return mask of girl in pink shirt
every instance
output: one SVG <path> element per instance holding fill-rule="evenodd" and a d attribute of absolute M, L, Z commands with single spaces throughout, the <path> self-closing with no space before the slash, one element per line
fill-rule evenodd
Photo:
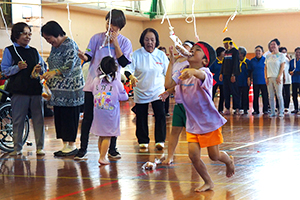
<path fill-rule="evenodd" d="M 226 123 L 226 119 L 221 116 L 213 103 L 212 98 L 213 76 L 208 67 L 216 60 L 216 54 L 213 48 L 208 44 L 204 42 L 197 42 L 191 50 L 192 56 L 188 58 L 189 66 L 181 71 L 172 75 L 172 67 L 169 67 L 166 76 L 165 87 L 170 88 L 176 85 L 179 85 L 179 93 L 186 111 L 187 120 L 186 123 L 186 130 L 189 152 L 189 156 L 196 170 L 205 182 L 204 185 L 195 189 L 196 192 L 202 192 L 213 188 L 214 184 L 210 176 L 204 163 L 201 159 L 201 148 L 207 147 L 208 153 L 211 160 L 222 162 L 226 164 L 226 176 L 231 177 L 234 173 L 234 163 L 227 153 L 219 150 L 219 144 L 223 143 L 223 139 L 221 131 L 221 127 Z"/>
<path fill-rule="evenodd" d="M 103 165 L 110 164 L 106 157 L 111 137 L 115 137 L 120 135 L 120 106 L 119 101 L 124 101 L 128 100 L 128 96 L 120 80 L 116 78 L 116 74 L 118 69 L 115 62 L 114 58 L 107 56 L 102 59 L 99 69 L 102 73 L 99 77 L 95 77 L 89 87 L 94 97 L 94 115 L 92 125 L 90 131 L 92 133 L 99 137 L 98 144 L 99 154 L 100 152 L 99 164 Z"/>

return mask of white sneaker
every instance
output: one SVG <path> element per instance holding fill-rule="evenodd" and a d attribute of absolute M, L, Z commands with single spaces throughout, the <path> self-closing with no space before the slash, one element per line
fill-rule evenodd
<path fill-rule="evenodd" d="M 164 148 L 164 143 L 156 143 L 155 146 L 157 150 L 163 150 Z"/>
<path fill-rule="evenodd" d="M 22 150 L 18 151 L 14 151 L 10 153 L 9 152 L 9 156 L 15 156 L 22 155 Z"/>
<path fill-rule="evenodd" d="M 139 148 L 141 149 L 145 149 L 148 148 L 148 144 L 139 144 Z"/>
<path fill-rule="evenodd" d="M 45 155 L 45 151 L 42 149 L 38 149 L 36 152 L 37 155 Z"/>

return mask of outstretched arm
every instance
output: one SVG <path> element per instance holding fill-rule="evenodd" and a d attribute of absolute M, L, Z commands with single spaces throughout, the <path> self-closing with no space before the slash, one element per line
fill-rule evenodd
<path fill-rule="evenodd" d="M 189 78 L 193 76 L 194 76 L 199 79 L 203 81 L 205 80 L 206 76 L 204 71 L 202 70 L 191 68 L 188 68 L 184 69 L 180 72 L 182 73 L 180 77 L 179 78 L 179 79 L 184 80 Z"/>
<path fill-rule="evenodd" d="M 176 84 L 174 80 L 172 78 L 172 72 L 174 61 L 173 50 L 173 46 L 171 46 L 170 45 L 169 50 L 171 56 L 169 57 L 171 57 L 167 71 L 165 79 L 165 88 L 168 89 L 169 89 L 175 86 Z"/>

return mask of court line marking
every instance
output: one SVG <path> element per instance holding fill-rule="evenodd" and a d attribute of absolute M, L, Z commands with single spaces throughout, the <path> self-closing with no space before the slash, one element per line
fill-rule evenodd
<path fill-rule="evenodd" d="M 248 144 L 233 148 L 231 148 L 228 150 L 233 151 L 240 149 L 251 146 L 265 142 L 279 138 L 289 135 L 300 132 L 300 130 L 296 130 L 298 131 L 294 131 L 287 133 L 279 135 L 269 138 L 259 141 L 250 143 Z"/>
<path fill-rule="evenodd" d="M 98 188 L 113 184 L 118 182 L 120 182 L 118 181 L 122 179 L 116 179 L 116 180 L 106 183 L 102 184 L 98 186 L 89 188 L 82 190 L 67 194 L 60 196 L 50 199 L 51 200 L 56 200 L 61 199 L 67 197 L 68 197 L 81 193 L 85 192 Z M 153 172 L 162 170 L 165 168 L 158 168 L 160 169 L 153 170 L 143 173 L 141 173 L 135 176 L 132 180 L 133 180 L 141 176 L 147 175 L 153 173 Z M 101 181 L 101 178 L 100 179 Z"/>

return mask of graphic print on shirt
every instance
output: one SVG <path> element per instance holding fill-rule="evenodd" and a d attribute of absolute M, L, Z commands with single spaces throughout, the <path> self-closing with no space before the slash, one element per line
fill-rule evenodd
<path fill-rule="evenodd" d="M 107 88 L 107 85 L 101 85 L 99 89 L 98 85 L 96 88 L 97 91 L 100 90 L 94 97 L 94 107 L 98 109 L 113 110 L 115 110 L 114 109 L 111 98 L 112 98 L 112 94 L 111 92 L 113 88 L 112 86 L 109 86 L 109 88 Z M 109 92 L 104 91 L 104 90 L 108 89 Z"/>

